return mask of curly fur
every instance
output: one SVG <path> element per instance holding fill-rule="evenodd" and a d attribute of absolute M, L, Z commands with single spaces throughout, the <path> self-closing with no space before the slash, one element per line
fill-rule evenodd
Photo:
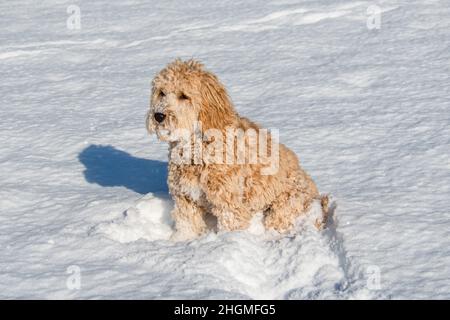
<path fill-rule="evenodd" d="M 177 232 L 174 238 L 184 239 L 195 237 L 205 232 L 208 228 L 209 215 L 217 218 L 217 230 L 238 230 L 247 228 L 256 212 L 264 212 L 264 224 L 267 229 L 274 229 L 280 232 L 288 231 L 293 225 L 296 217 L 307 212 L 314 199 L 320 199 L 324 213 L 324 220 L 315 222 L 317 227 L 321 228 L 325 222 L 328 200 L 327 196 L 321 197 L 313 180 L 300 166 L 296 154 L 282 144 L 277 144 L 278 154 L 278 170 L 272 174 L 262 174 L 263 163 L 235 163 L 235 155 L 225 163 L 210 162 L 206 156 L 197 162 L 191 161 L 183 163 L 178 163 L 172 160 L 175 153 L 179 153 L 179 147 L 182 143 L 189 148 L 193 147 L 193 141 L 176 135 L 176 129 L 184 129 L 194 133 L 197 120 L 201 123 L 200 132 L 205 133 L 210 129 L 215 129 L 224 134 L 230 128 L 246 130 L 251 129 L 259 130 L 259 126 L 247 119 L 238 115 L 224 87 L 215 75 L 204 69 L 202 64 L 194 60 L 182 61 L 177 59 L 157 74 L 152 83 L 150 110 L 147 117 L 147 128 L 151 133 L 156 132 L 158 139 L 169 142 L 169 155 L 168 186 L 175 203 L 172 214 Z M 153 118 L 156 112 L 164 113 L 167 117 L 160 124 Z M 204 149 L 210 147 L 214 139 L 209 140 L 205 139 L 200 142 Z M 219 155 L 230 156 L 226 152 L 219 149 Z M 245 145 L 250 145 L 250 139 L 245 136 Z M 249 160 L 247 153 L 244 159 Z"/>

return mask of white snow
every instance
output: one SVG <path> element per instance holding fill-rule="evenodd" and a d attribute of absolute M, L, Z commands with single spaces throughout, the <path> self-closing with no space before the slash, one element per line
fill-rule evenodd
<path fill-rule="evenodd" d="M 170 214 L 173 204 L 169 199 L 159 198 L 150 193 L 142 198 L 135 206 L 130 208 L 124 212 L 124 216 L 116 220 L 98 225 L 96 231 L 104 234 L 111 239 L 123 243 L 133 242 L 140 239 L 144 239 L 149 241 L 158 240 L 169 240 L 173 232 L 173 223 L 171 219 Z"/>
<path fill-rule="evenodd" d="M 259 1 L 94 1 L 28 1 L 13 6 L 6 2 L 0 3 L 0 105 L 0 298 L 254 298 L 273 299 L 450 298 L 450 2 L 444 0 L 312 1 L 280 0 L 263 4 Z M 147 111 L 151 77 L 175 57 L 200 59 L 224 82 L 239 112 L 264 126 L 280 129 L 280 140 L 297 152 L 305 169 L 313 176 L 322 192 L 333 195 L 334 218 L 326 230 L 317 232 L 307 220 L 300 220 L 294 232 L 284 236 L 264 231 L 257 216 L 249 231 L 209 234 L 188 242 L 169 241 L 173 232 L 170 210 L 173 205 L 167 193 L 167 146 L 145 132 L 144 118 Z M 68 6 L 75 4 L 81 9 L 81 30 L 67 29 Z M 380 29 L 368 29 L 368 7 L 379 6 L 381 14 Z M 79 275 L 80 288 L 69 285 Z"/>

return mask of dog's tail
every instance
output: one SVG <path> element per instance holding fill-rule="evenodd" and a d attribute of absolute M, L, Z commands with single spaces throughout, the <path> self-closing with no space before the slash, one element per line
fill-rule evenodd
<path fill-rule="evenodd" d="M 326 193 L 325 195 L 322 195 L 318 198 L 320 201 L 322 212 L 322 216 L 319 218 L 317 218 L 314 224 L 318 230 L 323 230 L 326 226 L 328 221 L 329 215 L 329 197 Z"/>

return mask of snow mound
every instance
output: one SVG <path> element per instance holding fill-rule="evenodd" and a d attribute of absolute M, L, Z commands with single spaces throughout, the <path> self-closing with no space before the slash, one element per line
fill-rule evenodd
<path fill-rule="evenodd" d="M 173 232 L 172 225 L 173 223 L 170 217 L 170 212 L 173 207 L 173 202 L 169 197 L 162 195 L 156 196 L 151 193 L 145 196 L 136 202 L 136 204 L 125 211 L 122 217 L 111 222 L 103 223 L 96 228 L 97 232 L 102 233 L 109 238 L 122 243 L 126 243 L 143 239 L 150 241 L 157 240 L 168 240 Z"/>

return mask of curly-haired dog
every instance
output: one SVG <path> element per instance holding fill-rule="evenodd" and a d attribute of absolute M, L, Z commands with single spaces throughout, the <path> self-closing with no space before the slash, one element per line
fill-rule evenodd
<path fill-rule="evenodd" d="M 155 132 L 159 139 L 169 143 L 169 157 L 168 186 L 175 203 L 172 215 L 176 227 L 175 239 L 189 239 L 204 233 L 208 228 L 208 214 L 217 217 L 217 230 L 237 230 L 247 228 L 256 212 L 264 212 L 264 224 L 267 229 L 274 229 L 280 232 L 289 230 L 293 225 L 296 217 L 307 212 L 315 199 L 320 199 L 324 215 L 315 222 L 319 229 L 325 222 L 328 202 L 328 198 L 320 195 L 314 182 L 307 173 L 303 171 L 295 154 L 283 145 L 278 143 L 271 134 L 260 134 L 261 130 L 256 124 L 238 115 L 224 87 L 215 75 L 204 69 L 203 65 L 194 60 L 182 61 L 177 59 L 157 74 L 152 83 L 151 103 L 147 118 L 147 127 L 150 133 Z M 256 138 L 250 134 L 236 135 L 229 139 L 229 132 L 256 133 Z M 265 140 L 269 144 L 266 155 L 262 156 L 260 151 L 265 144 Z M 276 170 L 268 170 L 267 158 L 272 160 L 271 167 Z M 255 155 L 250 152 L 252 148 L 260 152 Z M 247 149 L 240 153 L 238 145 Z M 239 137 L 243 143 L 239 144 Z M 263 135 L 267 140 L 261 139 Z"/>

